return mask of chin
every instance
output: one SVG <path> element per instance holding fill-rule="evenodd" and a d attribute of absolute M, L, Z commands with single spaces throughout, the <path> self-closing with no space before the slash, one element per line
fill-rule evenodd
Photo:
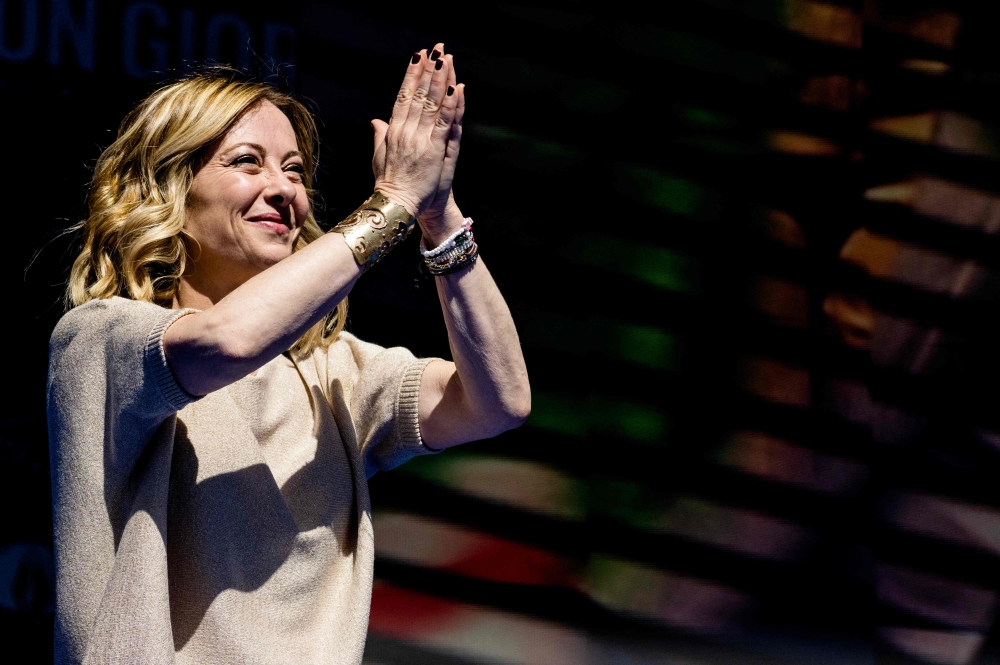
<path fill-rule="evenodd" d="M 244 246 L 244 260 L 255 267 L 258 272 L 275 264 L 286 258 L 292 254 L 292 245 L 283 243 L 271 242 L 273 243 L 255 243 L 248 247 Z"/>
<path fill-rule="evenodd" d="M 266 249 L 256 254 L 257 263 L 265 267 L 269 267 L 276 264 L 282 260 L 289 257 L 292 253 L 292 247 L 278 247 Z"/>

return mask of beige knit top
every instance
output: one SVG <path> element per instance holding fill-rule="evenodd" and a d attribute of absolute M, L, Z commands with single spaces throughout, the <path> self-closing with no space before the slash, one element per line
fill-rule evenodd
<path fill-rule="evenodd" d="M 421 443 L 417 415 L 419 382 L 426 363 L 402 348 L 383 349 L 344 333 L 328 348 L 303 357 L 277 356 L 255 374 L 197 400 L 178 386 L 165 360 L 161 339 L 170 322 L 186 313 L 124 298 L 92 301 L 65 314 L 51 338 L 48 389 L 48 413 L 53 489 L 57 585 L 55 663 L 361 663 L 372 587 L 373 541 L 366 477 L 430 450 Z"/>

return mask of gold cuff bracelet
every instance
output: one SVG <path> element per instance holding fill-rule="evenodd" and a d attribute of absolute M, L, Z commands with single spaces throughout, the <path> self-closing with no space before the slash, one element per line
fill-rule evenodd
<path fill-rule="evenodd" d="M 375 191 L 369 199 L 343 221 L 330 231 L 342 234 L 353 253 L 357 263 L 365 271 L 377 262 L 394 246 L 406 238 L 417 222 L 402 206 L 393 203 L 379 191 Z"/>

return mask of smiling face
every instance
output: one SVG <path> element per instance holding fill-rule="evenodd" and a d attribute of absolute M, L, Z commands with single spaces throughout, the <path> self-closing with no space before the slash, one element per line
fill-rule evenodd
<path fill-rule="evenodd" d="M 209 145 L 195 173 L 189 193 L 184 224 L 185 231 L 194 242 L 189 242 L 189 261 L 183 280 L 213 301 L 292 253 L 309 209 L 304 180 L 304 163 L 292 125 L 284 113 L 269 101 L 264 100 L 245 114 L 222 138 Z"/>

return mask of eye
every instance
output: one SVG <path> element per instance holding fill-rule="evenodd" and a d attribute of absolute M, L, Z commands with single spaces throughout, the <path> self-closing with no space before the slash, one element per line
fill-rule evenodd
<path fill-rule="evenodd" d="M 300 178 L 305 176 L 305 169 L 303 165 L 295 163 L 287 165 L 284 170 L 287 172 L 297 173 Z"/>
<path fill-rule="evenodd" d="M 260 164 L 256 156 L 252 154 L 244 154 L 236 157 L 232 160 L 231 165 L 238 165 L 243 164 L 256 165 Z"/>

